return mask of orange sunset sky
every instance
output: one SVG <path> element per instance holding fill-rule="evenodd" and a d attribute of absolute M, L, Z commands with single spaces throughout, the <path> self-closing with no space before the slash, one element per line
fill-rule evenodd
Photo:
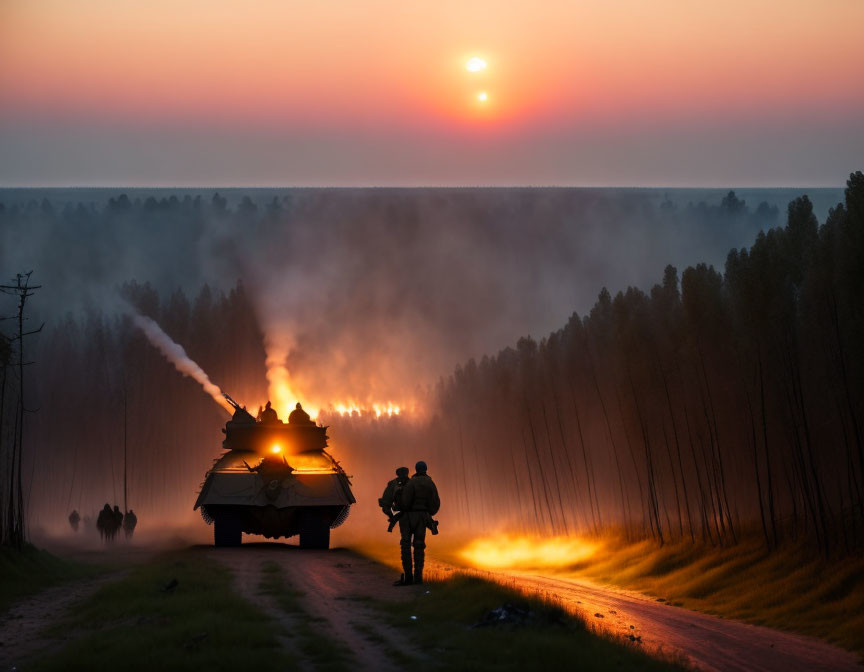
<path fill-rule="evenodd" d="M 603 0 L 519 2 L 328 1 L 0 0 L 0 185 L 498 185 L 521 184 L 600 185 L 837 185 L 864 163 L 864 3 L 860 0 L 729 0 L 723 3 L 694 0 Z M 464 64 L 474 56 L 486 60 L 486 69 L 469 73 Z"/>

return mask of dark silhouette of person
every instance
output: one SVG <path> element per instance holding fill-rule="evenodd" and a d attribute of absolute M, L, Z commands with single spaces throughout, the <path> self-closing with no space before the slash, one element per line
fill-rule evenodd
<path fill-rule="evenodd" d="M 124 516 L 122 525 L 126 538 L 129 539 L 133 536 L 135 528 L 137 524 L 137 517 L 133 510 L 130 508 L 128 512 Z"/>
<path fill-rule="evenodd" d="M 263 407 L 259 405 L 256 416 L 256 420 L 260 422 L 262 419 Z"/>
<path fill-rule="evenodd" d="M 389 481 L 386 486 L 383 495 L 378 501 L 379 505 L 389 521 L 388 532 L 392 532 L 392 529 L 401 517 L 402 503 L 402 489 L 409 479 L 409 469 L 406 467 L 400 467 L 396 469 L 396 478 Z"/>
<path fill-rule="evenodd" d="M 73 510 L 68 516 L 68 520 L 73 531 L 77 532 L 79 528 L 80 516 L 77 510 Z"/>
<path fill-rule="evenodd" d="M 276 411 L 271 406 L 271 402 L 268 400 L 264 409 L 261 413 L 261 422 L 268 424 L 278 422 L 278 416 Z"/>
<path fill-rule="evenodd" d="M 423 461 L 418 461 L 415 466 L 416 472 L 402 488 L 402 515 L 399 521 L 401 537 L 400 541 L 403 575 L 395 585 L 422 584 L 425 555 L 425 539 L 427 526 L 437 530 L 437 522 L 432 519 L 440 507 L 440 500 L 436 485 L 427 474 L 427 464 Z M 413 545 L 413 569 L 411 553 Z"/>
<path fill-rule="evenodd" d="M 111 533 L 111 529 L 113 525 L 113 513 L 111 509 L 110 504 L 106 503 L 100 511 L 97 520 L 97 526 L 100 536 L 103 540 L 108 540 L 114 536 Z"/>
<path fill-rule="evenodd" d="M 297 402 L 294 410 L 289 414 L 289 424 L 304 425 L 313 424 L 308 413 L 303 410 L 301 404 Z"/>
<path fill-rule="evenodd" d="M 111 513 L 112 517 L 111 538 L 113 539 L 117 534 L 122 527 L 124 515 L 119 509 L 119 505 L 115 505 L 113 510 Z"/>

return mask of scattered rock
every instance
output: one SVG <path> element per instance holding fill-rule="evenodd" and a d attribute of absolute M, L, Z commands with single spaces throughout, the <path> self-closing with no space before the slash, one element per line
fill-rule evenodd
<path fill-rule="evenodd" d="M 613 610 L 609 610 L 609 613 L 615 615 L 617 615 L 617 611 Z"/>
<path fill-rule="evenodd" d="M 635 626 L 631 624 L 629 627 L 631 630 L 635 630 Z"/>
<path fill-rule="evenodd" d="M 661 597 L 660 598 L 656 598 L 656 601 L 659 602 L 666 602 L 666 599 Z"/>
<path fill-rule="evenodd" d="M 472 628 L 493 626 L 509 624 L 518 625 L 524 625 L 532 615 L 529 609 L 520 607 L 509 603 L 504 603 L 501 607 L 492 610 L 486 613 L 482 620 L 472 626 Z"/>
<path fill-rule="evenodd" d="M 164 586 L 162 590 L 165 592 L 172 592 L 178 587 L 179 583 L 178 579 L 174 578 Z"/>
<path fill-rule="evenodd" d="M 598 618 L 604 618 L 604 616 L 598 612 L 593 615 Z"/>
<path fill-rule="evenodd" d="M 206 632 L 201 632 L 192 636 L 188 641 L 184 643 L 184 648 L 190 651 L 194 650 L 198 650 L 203 643 L 209 638 L 209 634 Z"/>

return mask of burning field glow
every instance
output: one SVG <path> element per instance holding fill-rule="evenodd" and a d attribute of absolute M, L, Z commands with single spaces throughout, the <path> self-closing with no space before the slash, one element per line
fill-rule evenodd
<path fill-rule="evenodd" d="M 473 541 L 460 552 L 460 557 L 474 568 L 481 569 L 564 569 L 589 559 L 599 550 L 601 544 L 576 537 L 554 537 L 541 539 L 529 537 L 504 536 L 481 538 Z"/>
<path fill-rule="evenodd" d="M 303 394 L 293 382 L 285 362 L 288 353 L 270 347 L 265 363 L 267 374 L 269 400 L 281 419 L 286 421 L 298 400 L 313 421 L 321 414 L 382 418 L 397 416 L 410 408 L 415 409 L 417 405 L 392 402 L 361 402 L 353 400 L 345 402 L 315 403 L 308 394 Z M 231 415 L 234 410 L 223 397 L 223 391 L 214 384 L 200 366 L 189 357 L 182 346 L 171 339 L 155 321 L 130 309 L 133 322 L 174 366 L 179 372 L 196 380 L 213 400 Z M 256 405 L 248 405 L 247 408 L 254 416 Z M 273 448 L 272 452 L 277 453 L 281 450 Z"/>

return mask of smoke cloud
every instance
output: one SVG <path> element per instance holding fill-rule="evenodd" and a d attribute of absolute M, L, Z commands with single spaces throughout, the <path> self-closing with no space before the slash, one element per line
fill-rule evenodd
<path fill-rule="evenodd" d="M 163 297 L 180 288 L 194 294 L 204 283 L 226 292 L 240 279 L 254 304 L 265 339 L 270 394 L 282 415 L 299 399 L 312 411 L 342 408 L 420 408 L 430 387 L 467 359 L 493 353 L 527 335 L 541 337 L 564 324 L 573 311 L 587 311 L 604 285 L 613 292 L 655 282 L 668 262 L 682 267 L 702 260 L 721 266 L 729 249 L 751 243 L 756 231 L 778 224 L 777 213 L 799 190 L 741 190 L 749 208 L 738 212 L 722 207 L 723 190 L 484 189 L 287 189 L 228 191 L 226 198 L 199 190 L 129 190 L 130 198 L 115 190 L 0 191 L 5 208 L 0 236 L 0 268 L 36 270 L 44 319 L 72 310 L 112 310 L 106 296 L 130 279 L 149 284 Z M 838 202 L 840 190 L 807 190 L 818 204 Z M 236 381 L 217 381 L 227 388 Z"/>
<path fill-rule="evenodd" d="M 221 389 L 211 381 L 209 377 L 198 364 L 189 357 L 182 346 L 176 343 L 150 318 L 133 312 L 131 316 L 134 323 L 146 336 L 150 343 L 160 351 L 174 366 L 180 373 L 197 381 L 213 400 L 231 415 L 234 410 L 224 397 Z"/>

